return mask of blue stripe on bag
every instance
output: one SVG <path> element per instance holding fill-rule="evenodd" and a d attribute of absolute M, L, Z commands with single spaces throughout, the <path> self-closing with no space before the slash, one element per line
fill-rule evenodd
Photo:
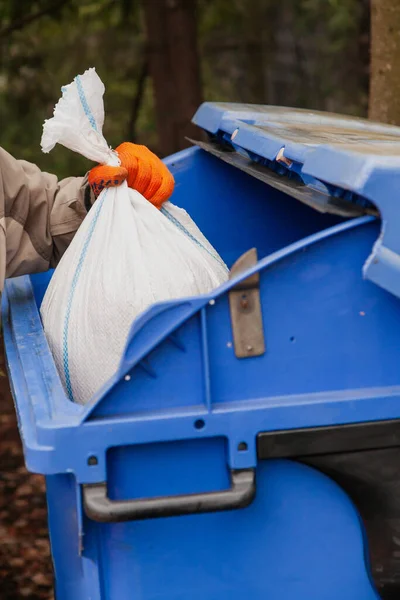
<path fill-rule="evenodd" d="M 218 256 L 213 253 L 207 248 L 194 236 L 170 213 L 167 210 L 163 205 L 161 209 L 162 214 L 167 218 L 182 232 L 190 239 L 199 247 L 206 252 L 220 264 L 223 268 L 227 268 L 223 261 Z"/>
<path fill-rule="evenodd" d="M 69 360 L 69 347 L 68 343 L 71 312 L 75 292 L 82 269 L 83 265 L 94 231 L 97 222 L 108 190 L 106 190 L 101 198 L 96 205 L 96 211 L 88 231 L 87 237 L 84 244 L 72 282 L 67 302 L 67 306 L 64 320 L 63 333 L 63 366 L 67 393 L 70 400 L 74 401 L 70 371 Z M 97 125 L 86 98 L 80 76 L 76 76 L 74 80 L 77 86 L 79 96 L 82 106 L 92 128 L 97 132 Z"/>
<path fill-rule="evenodd" d="M 79 75 L 74 78 L 74 80 L 77 86 L 79 96 L 82 106 L 87 117 L 92 127 L 96 132 L 98 131 L 97 124 L 93 115 L 91 111 L 85 95 L 81 79 Z"/>
<path fill-rule="evenodd" d="M 69 364 L 69 348 L 68 343 L 70 319 L 72 306 L 75 292 L 87 253 L 101 209 L 108 191 L 106 190 L 96 206 L 96 211 L 93 219 L 90 225 L 88 232 L 72 282 L 67 302 L 67 307 L 64 320 L 63 335 L 63 364 L 67 393 L 71 401 L 74 401 Z"/>

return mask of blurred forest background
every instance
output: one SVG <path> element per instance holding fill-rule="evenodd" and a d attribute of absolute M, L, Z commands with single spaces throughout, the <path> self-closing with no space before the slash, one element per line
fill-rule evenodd
<path fill-rule="evenodd" d="M 106 116 L 105 135 L 110 145 L 115 146 L 125 139 L 148 145 L 162 157 L 185 146 L 185 135 L 193 134 L 190 120 L 202 100 L 274 104 L 332 111 L 361 116 L 367 116 L 371 64 L 378 76 L 372 79 L 372 89 L 380 100 L 371 111 L 374 118 L 393 122 L 400 121 L 400 110 L 393 116 L 388 108 L 396 94 L 397 77 L 396 62 L 399 58 L 400 0 L 229 0 L 0 0 L 0 144 L 16 156 L 36 162 L 43 168 L 64 176 L 83 172 L 90 166 L 83 159 L 61 148 L 46 156 L 40 152 L 40 140 L 43 121 L 51 116 L 53 107 L 60 95 L 60 87 L 91 66 L 95 66 L 106 86 Z M 369 53 L 375 32 L 375 53 Z M 371 29 L 371 16 L 377 27 Z"/>
<path fill-rule="evenodd" d="M 105 101 L 106 113 L 105 138 L 114 147 L 125 139 L 148 145 L 160 155 L 166 155 L 185 146 L 185 135 L 191 134 L 190 120 L 202 100 L 276 104 L 325 110 L 365 116 L 368 108 L 370 27 L 370 0 L 211 0 L 39 0 L 0 0 L 0 144 L 17 157 L 37 162 L 42 168 L 63 176 L 82 173 L 89 167 L 85 160 L 62 148 L 57 148 L 48 156 L 40 152 L 40 140 L 43 121 L 51 116 L 53 107 L 60 95 L 60 87 L 90 66 L 95 66 L 106 87 Z"/>

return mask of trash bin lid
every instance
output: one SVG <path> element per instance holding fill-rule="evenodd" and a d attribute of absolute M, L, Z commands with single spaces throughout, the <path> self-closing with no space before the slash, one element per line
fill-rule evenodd
<path fill-rule="evenodd" d="M 370 171 L 373 167 L 400 168 L 400 127 L 372 122 L 365 119 L 324 112 L 272 106 L 220 103 L 205 103 L 200 106 L 192 121 L 208 132 L 233 143 L 236 147 L 248 151 L 268 160 L 275 160 L 283 147 L 285 159 L 304 164 L 303 171 L 328 182 L 343 184 L 350 190 L 360 191 L 366 174 L 366 166 Z M 338 165 L 343 171 L 343 166 L 336 163 L 340 156 L 346 156 L 347 169 L 338 177 Z M 335 157 L 336 161 L 323 161 L 328 150 L 331 154 L 331 158 Z M 363 173 L 358 171 L 363 166 Z"/>
<path fill-rule="evenodd" d="M 259 105 L 219 103 L 205 103 L 200 106 L 192 121 L 210 134 L 210 142 L 198 144 L 228 162 L 277 187 L 320 210 L 350 217 L 367 212 L 380 214 L 383 225 L 381 234 L 364 269 L 364 276 L 400 297 L 400 203 L 398 199 L 400 188 L 400 127 L 376 123 L 364 119 L 315 111 Z"/>

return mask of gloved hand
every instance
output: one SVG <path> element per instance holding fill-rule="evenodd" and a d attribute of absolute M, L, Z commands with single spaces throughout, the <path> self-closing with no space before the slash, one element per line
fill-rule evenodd
<path fill-rule="evenodd" d="M 116 150 L 122 164 L 118 167 L 99 165 L 90 170 L 88 177 L 89 183 L 96 197 L 104 188 L 117 186 L 127 179 L 128 186 L 138 191 L 156 207 L 161 208 L 162 204 L 170 198 L 174 188 L 174 180 L 172 174 L 161 160 L 146 147 L 128 142 L 123 142 Z"/>

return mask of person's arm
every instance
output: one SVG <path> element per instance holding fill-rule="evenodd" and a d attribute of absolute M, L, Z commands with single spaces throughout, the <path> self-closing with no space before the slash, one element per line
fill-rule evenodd
<path fill-rule="evenodd" d="M 5 277 L 10 277 L 47 270 L 51 266 L 55 266 L 68 246 L 94 199 L 86 177 L 70 178 L 59 181 L 56 176 L 41 171 L 37 166 L 22 160 L 17 160 L 0 147 L 0 290 L 2 290 Z"/>
<path fill-rule="evenodd" d="M 4 278 L 44 271 L 58 263 L 98 194 L 105 188 L 119 185 L 126 179 L 129 187 L 138 191 L 156 207 L 161 208 L 162 204 L 170 198 L 174 188 L 174 178 L 162 161 L 146 148 L 128 142 L 120 145 L 117 150 L 121 163 L 119 167 L 100 165 L 95 167 L 84 177 L 72 177 L 59 181 L 56 176 L 43 172 L 35 165 L 25 161 L 17 160 L 0 147 L 0 293 L 3 288 Z"/>

